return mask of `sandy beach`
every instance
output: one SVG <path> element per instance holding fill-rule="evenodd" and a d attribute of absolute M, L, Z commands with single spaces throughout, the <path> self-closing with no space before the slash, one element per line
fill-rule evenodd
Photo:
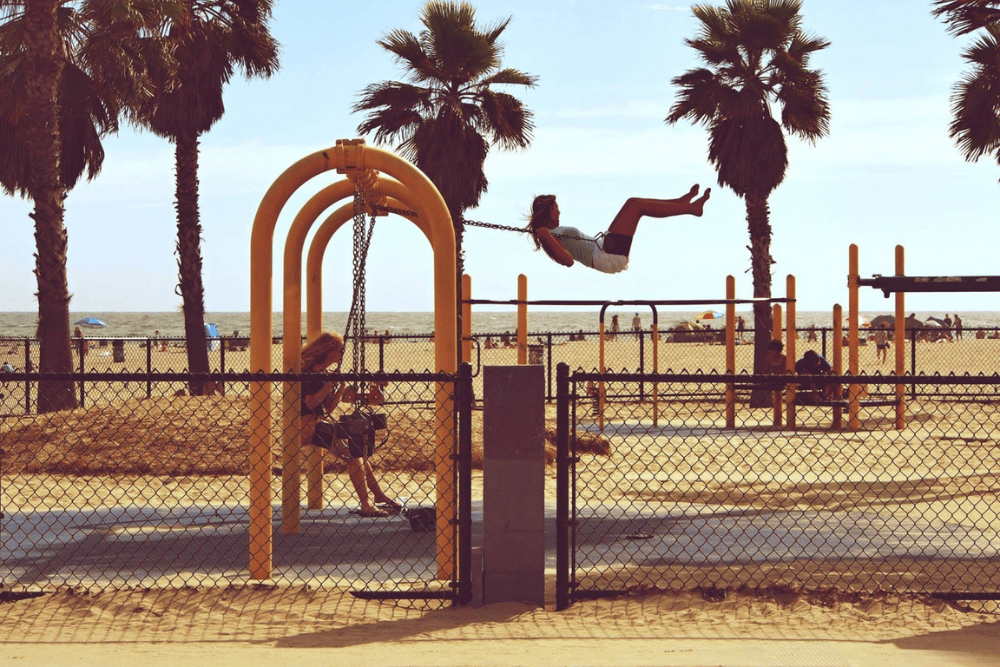
<path fill-rule="evenodd" d="M 721 599 L 692 589 L 579 602 L 557 613 L 551 599 L 544 609 L 514 601 L 482 608 L 434 608 L 415 603 L 363 602 L 341 589 L 314 589 L 292 583 L 264 586 L 234 582 L 180 588 L 170 584 L 96 592 L 65 590 L 0 606 L 0 654 L 11 664 L 123 664 L 140 654 L 144 664 L 183 665 L 191 662 L 293 664 L 329 660 L 368 665 L 568 664 L 761 665 L 993 665 L 1000 654 L 1000 617 L 995 602 L 953 602 L 881 592 L 850 593 L 850 576 L 840 594 L 776 568 L 759 568 L 754 580 L 722 580 L 731 590 Z M 946 409 L 924 399 L 911 405 L 909 428 L 889 435 L 883 418 L 873 415 L 858 434 L 820 429 L 829 415 L 805 416 L 805 429 L 761 440 L 768 414 L 740 405 L 739 421 L 753 437 L 692 431 L 661 437 L 607 436 L 610 452 L 585 454 L 578 468 L 580 502 L 623 501 L 653 506 L 696 502 L 707 506 L 794 510 L 871 508 L 891 504 L 904 516 L 948 515 L 971 530 L 996 531 L 1000 452 L 995 441 L 1000 421 L 992 404 L 968 403 Z M 4 511 L 244 502 L 247 490 L 239 442 L 246 439 L 246 408 L 237 391 L 209 398 L 138 395 L 122 402 L 107 386 L 88 389 L 89 407 L 60 416 L 60 432 L 77 434 L 53 448 L 52 417 L 2 425 Z M 943 373 L 994 367 L 1000 341 L 968 340 L 920 349 L 923 371 Z M 396 494 L 431 498 L 434 480 L 409 458 L 392 461 L 390 446 L 379 470 Z M 719 345 L 673 344 L 663 346 L 660 369 L 718 369 L 725 350 Z M 667 395 L 660 409 L 665 421 L 715 425 L 724 413 L 720 403 L 672 399 Z M 156 460 L 122 454 L 122 432 L 109 427 L 115 415 L 128 413 L 128 441 L 174 437 L 172 454 Z M 433 359 L 430 343 L 393 343 L 383 357 L 386 368 L 423 369 Z M 396 409 L 391 412 L 408 451 L 426 446 L 421 411 Z M 350 503 L 353 493 L 341 466 L 327 458 L 324 495 L 327 502 Z M 555 347 L 555 360 L 590 369 L 598 363 L 595 341 Z M 210 440 L 217 471 L 188 470 L 171 482 L 167 468 L 188 462 Z M 621 337 L 609 345 L 609 367 L 635 368 L 638 343 Z M 155 369 L 177 368 L 182 352 L 154 352 Z M 516 350 L 484 350 L 485 363 L 515 363 Z M 937 437 L 957 425 L 974 425 L 979 438 Z M 649 405 L 631 404 L 626 418 L 649 421 Z M 242 352 L 227 353 L 227 369 L 240 370 Z M 874 349 L 862 349 L 862 361 L 877 372 Z M 586 405 L 580 408 L 581 429 L 591 434 Z M 472 494 L 481 496 L 482 476 L 474 473 Z M 904 479 L 936 480 L 920 487 L 898 483 Z M 90 354 L 87 367 L 99 368 L 103 357 Z M 1000 585 L 994 570 L 980 586 Z M 126 469 L 141 462 L 153 469 L 148 473 Z M 546 489 L 549 501 L 555 498 L 554 473 Z M 548 407 L 545 418 L 554 427 L 554 408 Z M 481 443 L 481 426 L 474 426 L 474 440 Z M 86 464 L 88 473 L 65 474 Z M 750 345 L 737 350 L 748 360 Z"/>

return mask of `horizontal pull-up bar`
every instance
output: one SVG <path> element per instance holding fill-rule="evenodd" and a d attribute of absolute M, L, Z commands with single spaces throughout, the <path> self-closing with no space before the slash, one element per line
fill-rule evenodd
<path fill-rule="evenodd" d="M 858 279 L 858 285 L 882 290 L 887 299 L 891 293 L 922 292 L 1000 292 L 1000 276 L 882 276 L 876 273 L 872 279 Z"/>
<path fill-rule="evenodd" d="M 784 298 L 752 298 L 748 299 L 688 300 L 516 300 L 466 299 L 462 303 L 473 305 L 509 305 L 513 306 L 522 305 L 581 306 L 672 306 L 701 306 L 714 305 L 768 303 L 783 303 L 794 302 L 794 299 Z"/>

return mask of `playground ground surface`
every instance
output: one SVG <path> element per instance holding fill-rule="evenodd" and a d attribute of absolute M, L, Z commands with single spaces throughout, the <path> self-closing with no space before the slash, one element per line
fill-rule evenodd
<path fill-rule="evenodd" d="M 923 667 L 996 665 L 1000 649 L 1000 617 L 935 600 L 886 596 L 848 601 L 812 600 L 795 595 L 762 597 L 732 594 L 717 602 L 689 593 L 583 601 L 563 611 L 512 602 L 479 607 L 430 609 L 398 603 L 360 601 L 345 593 L 296 589 L 241 588 L 226 589 L 121 591 L 90 595 L 57 594 L 0 605 L 0 661 L 8 665 L 117 665 L 178 666 L 313 665 L 317 664 L 442 666 L 463 665 L 655 665 L 747 667 L 820 667 L 900 665 Z"/>
<path fill-rule="evenodd" d="M 819 666 L 904 665 L 908 667 L 1000 665 L 1000 615 L 994 602 L 968 605 L 888 594 L 835 598 L 792 593 L 728 594 L 720 600 L 689 591 L 578 602 L 557 613 L 551 599 L 545 608 L 514 602 L 475 608 L 428 608 L 418 603 L 362 601 L 344 591 L 246 585 L 229 587 L 123 589 L 91 594 L 60 592 L 0 605 L 0 662 L 11 665 L 191 665 L 304 664 L 393 665 L 548 665 Z M 26 504 L 36 509 L 76 496 L 58 490 L 59 485 L 94 484 L 97 479 L 24 475 L 19 481 L 40 483 L 32 489 L 21 485 Z M 595 460 L 590 479 L 618 488 L 635 484 L 633 476 L 614 477 L 622 472 L 621 459 Z M 952 438 L 945 443 L 929 438 L 934 456 L 926 460 L 956 465 Z M 852 465 L 879 460 L 868 447 L 850 451 Z M 980 420 L 968 420 L 995 433 L 993 407 L 985 407 Z M 691 348 L 692 356 L 717 354 L 718 347 Z M 762 493 L 746 502 L 768 504 L 773 498 Z M 708 464 L 721 459 L 706 450 L 706 473 L 715 473 Z M 808 432 L 800 437 L 824 441 L 831 436 Z M 664 447 L 684 448 L 687 438 Z M 846 453 L 841 443 L 833 443 L 841 457 Z M 790 451 L 807 451 L 792 441 Z M 693 357 L 689 367 L 703 367 Z M 803 458 L 802 468 L 815 466 Z M 927 421 L 913 428 L 929 429 Z"/>

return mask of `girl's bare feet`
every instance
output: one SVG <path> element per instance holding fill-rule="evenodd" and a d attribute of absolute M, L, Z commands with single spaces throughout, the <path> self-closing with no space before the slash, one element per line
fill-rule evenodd
<path fill-rule="evenodd" d="M 710 198 L 711 192 L 711 188 L 708 188 L 701 197 L 691 202 L 693 209 L 691 214 L 700 217 L 703 213 L 703 208 L 706 201 Z"/>
<path fill-rule="evenodd" d="M 688 193 L 677 199 L 677 201 L 688 203 L 690 203 L 698 193 L 700 187 L 699 184 L 694 184 L 691 188 Z"/>

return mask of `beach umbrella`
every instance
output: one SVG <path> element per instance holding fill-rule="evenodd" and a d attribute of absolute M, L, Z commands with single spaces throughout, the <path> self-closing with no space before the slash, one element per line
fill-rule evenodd
<path fill-rule="evenodd" d="M 867 328 L 871 326 L 870 321 L 865 316 L 858 314 L 858 324 L 859 328 Z M 850 324 L 851 320 L 850 316 L 844 318 L 844 327 L 847 328 Z"/>
<path fill-rule="evenodd" d="M 881 328 L 879 327 L 884 324 L 887 329 L 894 329 L 895 325 L 895 317 L 892 315 L 879 315 L 872 319 L 870 324 L 873 329 Z"/>
<path fill-rule="evenodd" d="M 895 330 L 895 316 L 886 314 L 877 316 L 871 320 L 871 328 L 876 329 L 880 327 L 880 325 L 885 324 L 886 328 L 890 330 Z M 925 324 L 920 320 L 912 316 L 909 316 L 905 319 L 904 326 L 906 330 L 925 328 Z"/>
<path fill-rule="evenodd" d="M 718 319 L 724 317 L 724 313 L 712 310 L 708 310 L 701 313 L 694 318 L 693 319 L 697 321 L 700 320 L 711 320 Z"/>
<path fill-rule="evenodd" d="M 87 328 L 101 329 L 107 327 L 106 323 L 95 317 L 85 317 L 74 322 L 74 325 L 81 326 Z"/>

